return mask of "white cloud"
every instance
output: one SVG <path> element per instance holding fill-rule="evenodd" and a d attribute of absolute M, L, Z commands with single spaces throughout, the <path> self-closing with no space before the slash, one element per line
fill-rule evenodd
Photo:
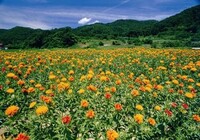
<path fill-rule="evenodd" d="M 90 18 L 85 17 L 81 19 L 78 21 L 78 25 L 79 24 L 83 25 L 88 23 L 93 19 Z"/>
<path fill-rule="evenodd" d="M 92 22 L 87 23 L 89 24 L 89 25 L 101 22 L 98 20 L 96 20 Z"/>

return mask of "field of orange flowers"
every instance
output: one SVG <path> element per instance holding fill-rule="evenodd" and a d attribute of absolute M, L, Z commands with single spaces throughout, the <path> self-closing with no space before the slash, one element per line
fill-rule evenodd
<path fill-rule="evenodd" d="M 63 49 L 55 50 L 40 50 L 8 52 L 0 51 L 0 129 L 5 131 L 1 135 L 4 139 L 8 138 L 18 140 L 45 140 L 58 139 L 100 140 L 118 140 L 151 139 L 200 139 L 200 76 L 200 51 L 185 49 L 166 49 L 124 48 L 123 49 L 107 50 L 94 50 L 90 49 L 80 50 L 67 50 Z"/>

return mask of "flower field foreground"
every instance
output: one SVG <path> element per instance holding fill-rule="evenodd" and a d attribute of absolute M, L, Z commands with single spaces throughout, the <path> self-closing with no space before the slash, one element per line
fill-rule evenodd
<path fill-rule="evenodd" d="M 108 140 L 155 139 L 200 139 L 200 76 L 200 51 L 173 49 L 169 49 L 163 50 L 159 49 L 131 48 L 126 49 L 106 50 L 66 50 L 62 49 L 58 50 L 30 51 L 7 52 L 1 51 L 0 56 L 0 127 L 6 129 L 3 137 L 19 140 L 26 140 L 75 139 L 85 140 L 86 139 Z"/>

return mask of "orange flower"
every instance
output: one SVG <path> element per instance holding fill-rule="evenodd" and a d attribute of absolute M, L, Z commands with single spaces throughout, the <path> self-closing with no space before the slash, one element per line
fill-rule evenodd
<path fill-rule="evenodd" d="M 115 83 L 117 84 L 115 85 L 120 85 L 122 83 L 121 80 L 117 80 Z"/>
<path fill-rule="evenodd" d="M 110 92 L 114 93 L 115 91 L 116 93 L 116 88 L 115 87 L 111 87 L 110 90 Z"/>
<path fill-rule="evenodd" d="M 106 100 L 107 99 L 110 99 L 112 97 L 112 93 L 111 95 L 108 91 L 105 95 Z"/>
<path fill-rule="evenodd" d="M 47 103 L 51 103 L 52 102 L 52 98 L 47 96 L 42 95 L 41 97 L 40 95 L 40 99 L 45 102 Z"/>
<path fill-rule="evenodd" d="M 30 139 L 29 136 L 25 135 L 27 134 L 21 133 L 19 134 L 18 134 L 16 138 L 13 140 L 29 140 Z"/>
<path fill-rule="evenodd" d="M 62 117 L 62 122 L 65 124 L 69 124 L 71 121 L 71 117 L 69 115 L 65 115 L 67 116 Z"/>
<path fill-rule="evenodd" d="M 149 124 L 151 124 L 153 127 L 156 123 L 156 122 L 153 118 L 149 118 L 148 120 Z"/>
<path fill-rule="evenodd" d="M 88 107 L 89 104 L 87 100 L 82 100 L 81 103 L 81 107 L 85 107 L 84 108 Z"/>
<path fill-rule="evenodd" d="M 96 92 L 97 90 L 97 89 L 94 85 L 90 85 L 86 87 L 88 88 L 86 89 Z"/>
<path fill-rule="evenodd" d="M 20 80 L 16 83 L 21 86 L 25 84 L 26 83 L 22 80 Z"/>
<path fill-rule="evenodd" d="M 198 115 L 193 115 L 193 120 L 198 121 L 196 122 L 200 122 L 200 116 Z"/>
<path fill-rule="evenodd" d="M 5 112 L 6 115 L 10 117 L 11 117 L 17 113 L 19 109 L 19 107 L 17 106 L 11 105 L 13 106 L 8 107 Z"/>
<path fill-rule="evenodd" d="M 139 95 L 139 91 L 134 89 L 131 91 L 131 94 L 135 97 Z"/>
<path fill-rule="evenodd" d="M 145 117 L 141 114 L 138 114 L 134 115 L 134 117 L 135 121 L 139 124 L 143 123 L 143 118 Z"/>
<path fill-rule="evenodd" d="M 107 139 L 110 140 L 116 140 L 119 136 L 119 134 L 114 130 L 111 129 L 106 132 L 107 136 Z"/>
<path fill-rule="evenodd" d="M 35 91 L 36 90 L 32 87 L 29 87 L 27 90 L 28 93 L 31 93 Z"/>
<path fill-rule="evenodd" d="M 48 111 L 48 107 L 46 106 L 39 106 L 36 110 L 36 114 L 38 115 L 42 115 L 47 113 Z"/>
<path fill-rule="evenodd" d="M 71 76 L 67 79 L 71 82 L 74 81 L 74 77 L 72 76 Z"/>
<path fill-rule="evenodd" d="M 115 105 L 115 109 L 118 111 L 122 110 L 122 105 L 120 103 L 116 103 Z"/>
<path fill-rule="evenodd" d="M 88 110 L 86 113 L 86 117 L 91 119 L 92 118 L 95 116 L 95 112 L 92 110 Z"/>

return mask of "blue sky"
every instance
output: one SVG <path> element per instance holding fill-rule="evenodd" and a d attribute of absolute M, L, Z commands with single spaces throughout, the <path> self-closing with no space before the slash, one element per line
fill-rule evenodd
<path fill-rule="evenodd" d="M 145 20 L 152 19 L 161 20 L 165 18 L 180 12 L 183 10 L 199 4 L 200 4 L 200 0 L 0 0 L 0 28 L 8 29 L 17 26 L 21 26 L 35 28 L 48 29 L 64 27 L 68 26 L 72 27 L 76 27 L 88 24 L 98 23 L 96 22 L 106 23 L 114 21 L 118 19 L 128 19 Z"/>

